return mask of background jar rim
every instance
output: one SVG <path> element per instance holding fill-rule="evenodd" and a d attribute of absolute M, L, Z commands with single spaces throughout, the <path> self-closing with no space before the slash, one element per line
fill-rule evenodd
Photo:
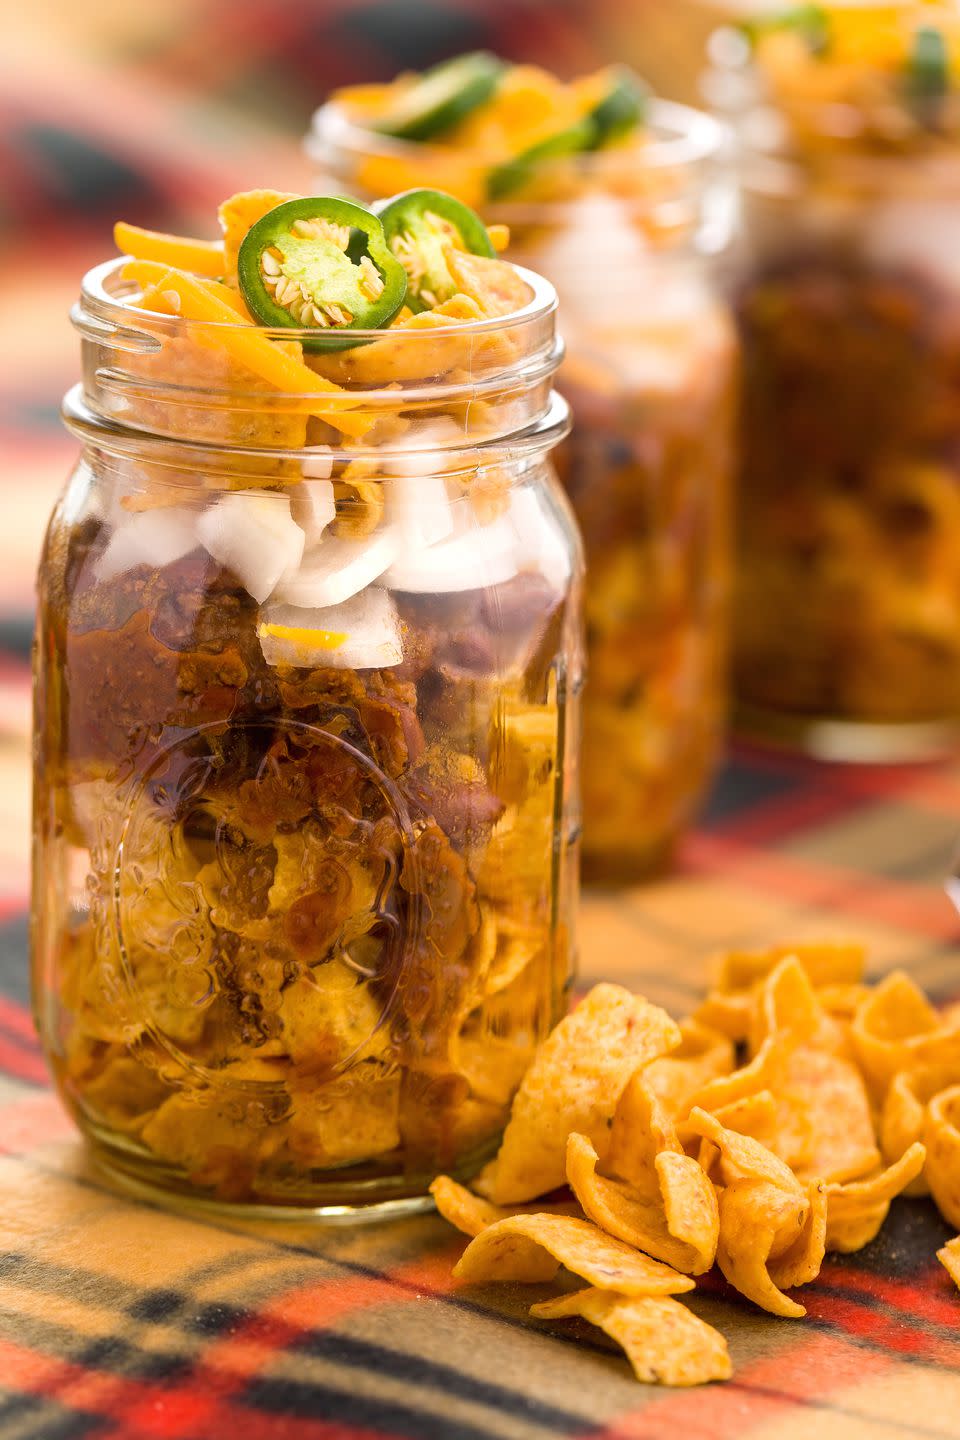
<path fill-rule="evenodd" d="M 653 135 L 638 153 L 637 166 L 640 171 L 692 169 L 720 158 L 726 143 L 726 128 L 723 122 L 705 110 L 656 97 L 649 104 L 649 128 Z M 397 139 L 380 133 L 349 118 L 341 101 L 329 100 L 315 110 L 304 144 L 308 157 L 319 165 L 330 164 L 331 150 L 359 157 L 391 157 L 413 162 L 462 154 L 466 161 L 477 164 L 490 164 L 489 157 L 473 151 L 458 151 L 454 147 Z M 617 147 L 564 156 L 551 163 L 568 167 L 586 176 L 601 176 L 613 157 L 622 159 L 623 151 Z M 571 208 L 577 201 L 544 202 L 543 209 L 562 212 Z M 509 202 L 500 202 L 488 207 L 489 214 L 506 215 L 511 207 Z"/>

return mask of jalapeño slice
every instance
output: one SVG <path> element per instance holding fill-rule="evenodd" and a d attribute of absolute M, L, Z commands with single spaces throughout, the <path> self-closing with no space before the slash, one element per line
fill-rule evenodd
<path fill-rule="evenodd" d="M 316 330 L 316 338 L 303 339 L 304 348 L 313 351 L 347 348 L 359 342 L 349 334 L 351 330 L 384 328 L 405 303 L 406 272 L 389 248 L 379 218 L 361 206 L 339 198 L 311 197 L 284 202 L 267 213 L 251 227 L 241 244 L 238 257 L 238 275 L 241 292 L 252 315 L 265 326 Z"/>
<path fill-rule="evenodd" d="M 754 17 L 741 22 L 740 30 L 753 45 L 765 35 L 778 30 L 791 30 L 799 34 L 813 55 L 823 55 L 830 49 L 830 20 L 825 8 L 818 3 L 803 3 L 766 16 Z"/>
<path fill-rule="evenodd" d="M 378 132 L 406 140 L 424 141 L 448 131 L 491 97 L 505 68 L 504 63 L 488 52 L 479 50 L 442 63 L 423 73 L 401 95 L 391 110 L 377 121 L 374 127 Z"/>
<path fill-rule="evenodd" d="M 646 117 L 649 92 L 642 80 L 626 66 L 616 66 L 611 69 L 607 91 L 586 117 L 593 123 L 595 132 L 591 148 L 599 148 L 614 142 L 643 124 Z"/>
<path fill-rule="evenodd" d="M 906 81 L 908 95 L 927 122 L 934 122 L 940 104 L 950 93 L 950 71 L 949 54 L 945 35 L 937 28 L 930 25 L 922 25 L 916 30 L 909 59 Z"/>
<path fill-rule="evenodd" d="M 487 179 L 487 193 L 490 200 L 502 199 L 530 182 L 541 165 L 552 160 L 593 148 L 596 136 L 596 127 L 591 117 L 584 117 L 571 125 L 548 136 L 491 170 Z"/>
<path fill-rule="evenodd" d="M 427 188 L 409 190 L 377 205 L 376 212 L 391 250 L 406 272 L 408 285 L 406 303 L 415 312 L 434 307 L 456 294 L 457 286 L 449 270 L 448 257 L 452 248 L 494 258 L 496 252 L 484 223 L 472 209 L 446 193 Z"/>

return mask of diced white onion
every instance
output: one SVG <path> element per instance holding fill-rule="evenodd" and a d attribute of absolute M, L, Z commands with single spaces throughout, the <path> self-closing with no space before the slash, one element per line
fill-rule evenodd
<path fill-rule="evenodd" d="M 327 480 L 331 478 L 333 470 L 333 451 L 322 447 L 315 447 L 302 459 L 300 468 L 303 476 L 308 479 Z"/>
<path fill-rule="evenodd" d="M 104 551 L 97 562 L 97 579 L 105 581 L 138 565 L 145 564 L 157 569 L 173 563 L 199 546 L 197 512 L 181 507 L 168 507 L 133 513 L 124 517 L 114 530 Z"/>
<path fill-rule="evenodd" d="M 390 520 L 396 524 L 402 538 L 403 547 L 420 548 L 436 544 L 450 536 L 454 529 L 454 512 L 447 493 L 446 482 L 440 475 L 419 474 L 413 475 L 398 475 L 385 482 L 387 512 Z"/>
<path fill-rule="evenodd" d="M 288 574 L 277 588 L 275 598 L 278 602 L 314 609 L 340 604 L 378 580 L 398 556 L 401 538 L 395 527 L 387 526 L 367 537 L 360 539 L 326 535 L 319 545 L 305 554 L 297 572 Z"/>
<path fill-rule="evenodd" d="M 236 574 L 250 595 L 260 603 L 267 598 L 284 575 L 299 565 L 305 542 L 304 532 L 292 519 L 289 499 L 284 495 L 249 492 L 227 494 L 202 514 L 197 523 L 197 535 L 213 558 Z"/>
<path fill-rule="evenodd" d="M 336 513 L 334 487 L 329 479 L 318 478 L 306 480 L 292 488 L 290 492 L 291 513 L 295 521 L 305 532 L 308 547 L 317 542 L 335 518 Z"/>
<path fill-rule="evenodd" d="M 474 526 L 436 545 L 406 549 L 383 576 L 383 583 L 393 589 L 409 593 L 452 593 L 504 584 L 517 574 L 517 534 L 506 514 L 483 526 Z"/>
<path fill-rule="evenodd" d="M 462 512 L 471 516 L 468 526 L 444 542 L 430 546 L 406 547 L 403 553 L 384 575 L 382 583 L 393 589 L 410 593 L 452 593 L 504 584 L 523 571 L 543 574 L 553 587 L 561 592 L 570 576 L 570 563 L 561 534 L 533 490 L 524 486 L 513 491 L 507 511 L 485 526 L 477 525 L 469 506 Z"/>
<path fill-rule="evenodd" d="M 372 586 L 342 603 L 317 610 L 270 602 L 261 612 L 258 633 L 264 657 L 268 664 L 312 668 L 324 667 L 357 669 L 388 668 L 402 663 L 403 649 L 399 618 L 393 600 L 385 590 Z"/>
<path fill-rule="evenodd" d="M 511 497 L 509 514 L 518 534 L 518 560 L 520 569 L 541 574 L 555 591 L 562 594 L 571 576 L 571 558 L 563 535 L 553 515 L 549 513 L 543 500 L 532 487 L 523 487 L 515 490 Z"/>

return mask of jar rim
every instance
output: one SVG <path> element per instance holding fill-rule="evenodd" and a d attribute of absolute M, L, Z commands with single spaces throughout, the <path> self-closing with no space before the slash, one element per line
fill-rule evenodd
<path fill-rule="evenodd" d="M 176 436 L 135 428 L 93 409 L 87 402 L 81 382 L 68 389 L 61 404 L 61 419 L 70 433 L 90 448 L 178 472 L 194 469 L 211 475 L 221 472 L 236 479 L 240 462 L 248 460 L 253 474 L 260 474 L 263 463 L 319 458 L 346 461 L 355 458 L 374 459 L 389 470 L 391 464 L 407 462 L 418 453 L 411 447 L 379 445 L 374 449 L 352 448 L 347 442 L 339 446 L 243 446 Z M 451 461 L 443 473 L 450 476 L 474 471 L 481 466 L 516 462 L 539 455 L 556 446 L 571 429 L 571 407 L 559 391 L 550 390 L 547 406 L 513 432 L 499 432 L 484 436 L 463 435 L 440 445 L 433 438 L 425 449 L 447 453 Z M 230 457 L 226 466 L 218 457 Z"/>
<path fill-rule="evenodd" d="M 724 124 L 707 111 L 656 97 L 649 106 L 650 128 L 655 136 L 638 153 L 638 170 L 682 169 L 694 167 L 718 157 L 723 150 L 726 133 Z M 422 163 L 430 157 L 447 158 L 460 154 L 473 163 L 487 163 L 487 158 L 475 151 L 461 152 L 452 147 L 399 139 L 381 134 L 370 127 L 351 120 L 341 102 L 331 99 L 315 110 L 304 143 L 307 155 L 318 164 L 327 162 L 332 148 L 348 154 L 394 158 Z M 601 175 L 612 154 L 623 156 L 620 150 L 600 150 L 565 156 L 562 162 L 587 175 Z M 565 210 L 577 202 L 547 202 L 550 209 Z M 509 209 L 509 203 L 492 207 L 499 214 Z"/>
<path fill-rule="evenodd" d="M 129 258 L 121 256 L 101 263 L 86 271 L 81 282 L 80 309 L 76 305 L 71 313 L 72 324 L 82 333 L 91 320 L 98 333 L 93 338 L 103 339 L 99 326 L 112 326 L 122 341 L 126 338 L 129 348 L 140 348 L 134 339 L 137 319 L 149 317 L 151 329 L 174 335 L 200 331 L 255 333 L 264 338 L 292 342 L 317 339 L 316 328 L 273 327 L 218 321 L 198 321 L 132 307 L 109 291 L 109 283 L 114 280 L 129 285 L 130 293 L 136 293 L 136 284 L 122 281 L 121 271 Z M 532 291 L 528 303 L 504 316 L 491 316 L 434 327 L 428 331 L 399 327 L 388 329 L 350 329 L 358 344 L 389 338 L 405 345 L 423 344 L 426 336 L 431 340 L 480 335 L 543 321 L 558 310 L 558 301 L 555 287 L 539 273 L 505 260 Z M 146 349 L 155 350 L 155 343 L 148 343 Z"/>
<path fill-rule="evenodd" d="M 247 337 L 288 342 L 317 337 L 317 332 L 192 319 L 134 308 L 124 298 L 138 287 L 122 279 L 123 258 L 94 267 L 86 276 L 70 317 L 83 342 L 82 386 L 65 404 L 64 422 L 89 443 L 99 421 L 115 449 L 125 431 L 141 446 L 158 439 L 164 447 L 201 445 L 196 463 L 208 463 L 218 447 L 254 463 L 312 449 L 301 435 L 285 444 L 270 433 L 289 415 L 318 418 L 333 435 L 325 452 L 364 459 L 387 452 L 391 436 L 382 432 L 366 444 L 365 437 L 382 419 L 401 418 L 407 422 L 463 411 L 458 432 L 439 447 L 431 436 L 421 448 L 410 434 L 405 450 L 476 447 L 487 441 L 511 449 L 514 435 L 535 423 L 549 408 L 550 381 L 562 361 L 563 345 L 556 328 L 557 296 L 551 283 L 530 270 L 512 267 L 530 292 L 526 304 L 508 314 L 427 326 L 355 331 L 359 345 L 329 353 L 332 366 L 311 370 L 299 360 L 289 370 L 270 362 L 268 382 L 261 380 Z M 221 352 L 225 362 L 203 362 L 205 352 Z"/>

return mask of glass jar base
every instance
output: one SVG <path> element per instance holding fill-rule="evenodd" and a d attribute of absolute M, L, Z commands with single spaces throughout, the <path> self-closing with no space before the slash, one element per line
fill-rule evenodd
<path fill-rule="evenodd" d="M 947 758 L 960 750 L 960 719 L 882 723 L 799 715 L 748 705 L 738 705 L 734 711 L 733 728 L 736 738 L 755 741 L 823 761 L 847 764 L 886 764 L 917 763 Z"/>
<path fill-rule="evenodd" d="M 174 1174 L 139 1164 L 136 1157 L 93 1142 L 90 1151 L 95 1169 L 115 1187 L 134 1198 L 172 1210 L 206 1216 L 245 1220 L 330 1224 L 393 1220 L 432 1211 L 435 1207 L 428 1190 L 433 1174 L 395 1182 L 376 1180 L 348 1185 L 331 1181 L 328 1195 L 315 1194 L 312 1202 L 286 1203 L 223 1199 L 197 1192 Z"/>

